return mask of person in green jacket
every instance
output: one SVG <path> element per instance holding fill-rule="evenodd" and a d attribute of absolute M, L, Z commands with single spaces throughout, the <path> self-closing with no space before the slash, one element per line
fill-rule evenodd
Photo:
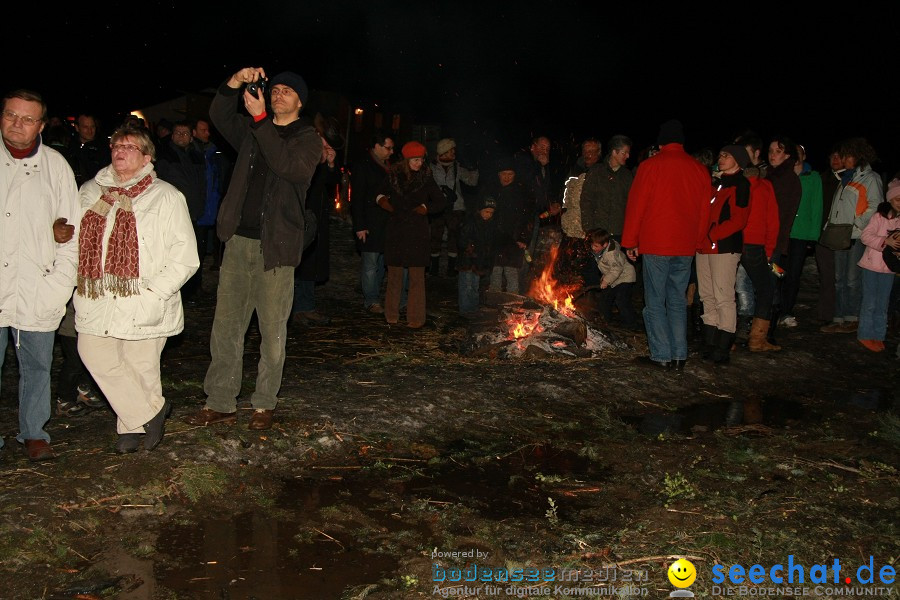
<path fill-rule="evenodd" d="M 782 286 L 782 309 L 784 313 L 778 324 L 784 327 L 795 327 L 797 323 L 794 313 L 794 309 L 799 290 L 805 260 L 815 246 L 821 232 L 823 205 L 823 187 L 820 174 L 812 169 L 806 159 L 807 155 L 804 145 L 797 144 L 797 160 L 793 168 L 801 181 L 802 195 L 790 233 L 787 251 L 784 279 Z"/>

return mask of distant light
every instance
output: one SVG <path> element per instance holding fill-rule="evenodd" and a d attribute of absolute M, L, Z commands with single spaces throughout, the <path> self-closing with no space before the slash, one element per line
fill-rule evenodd
<path fill-rule="evenodd" d="M 357 108 L 354 110 L 354 114 L 357 115 L 362 115 L 364 111 L 363 110 L 362 108 Z"/>

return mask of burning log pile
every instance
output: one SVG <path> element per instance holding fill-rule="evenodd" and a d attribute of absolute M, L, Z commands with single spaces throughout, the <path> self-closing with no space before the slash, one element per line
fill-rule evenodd
<path fill-rule="evenodd" d="M 559 249 L 554 246 L 540 278 L 533 281 L 527 296 L 500 292 L 485 292 L 485 306 L 496 308 L 496 314 L 487 313 L 470 327 L 466 353 L 472 356 L 487 356 L 499 358 L 540 358 L 550 356 L 577 358 L 588 358 L 597 356 L 604 351 L 629 349 L 628 345 L 594 327 L 584 317 L 574 303 L 582 284 L 562 285 L 553 278 L 554 267 Z"/>

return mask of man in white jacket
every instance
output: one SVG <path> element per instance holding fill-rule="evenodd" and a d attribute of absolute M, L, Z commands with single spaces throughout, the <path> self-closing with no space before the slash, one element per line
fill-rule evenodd
<path fill-rule="evenodd" d="M 26 455 L 32 462 L 54 458 L 49 435 L 43 428 L 51 415 L 50 377 L 55 333 L 65 312 L 66 305 L 74 290 L 77 255 L 77 234 L 61 245 L 54 240 L 53 227 L 55 221 L 63 219 L 77 227 L 80 215 L 76 184 L 72 170 L 64 157 L 41 142 L 40 135 L 46 121 L 47 108 L 40 95 L 28 90 L 15 90 L 4 97 L 0 128 L 4 144 L 0 164 L 0 243 L 2 250 L 0 261 L 0 367 L 4 360 L 10 335 L 14 342 L 19 364 L 20 384 L 18 441 L 23 444 Z"/>

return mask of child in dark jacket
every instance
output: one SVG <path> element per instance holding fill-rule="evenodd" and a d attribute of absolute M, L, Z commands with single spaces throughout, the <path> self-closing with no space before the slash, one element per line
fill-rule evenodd
<path fill-rule="evenodd" d="M 479 296 L 481 277 L 490 274 L 493 268 L 496 251 L 497 223 L 493 218 L 497 202 L 489 195 L 484 200 L 479 211 L 469 216 L 462 228 L 459 237 L 459 250 L 457 259 L 458 281 L 458 297 L 459 313 L 465 315 L 477 311 L 479 304 Z"/>

